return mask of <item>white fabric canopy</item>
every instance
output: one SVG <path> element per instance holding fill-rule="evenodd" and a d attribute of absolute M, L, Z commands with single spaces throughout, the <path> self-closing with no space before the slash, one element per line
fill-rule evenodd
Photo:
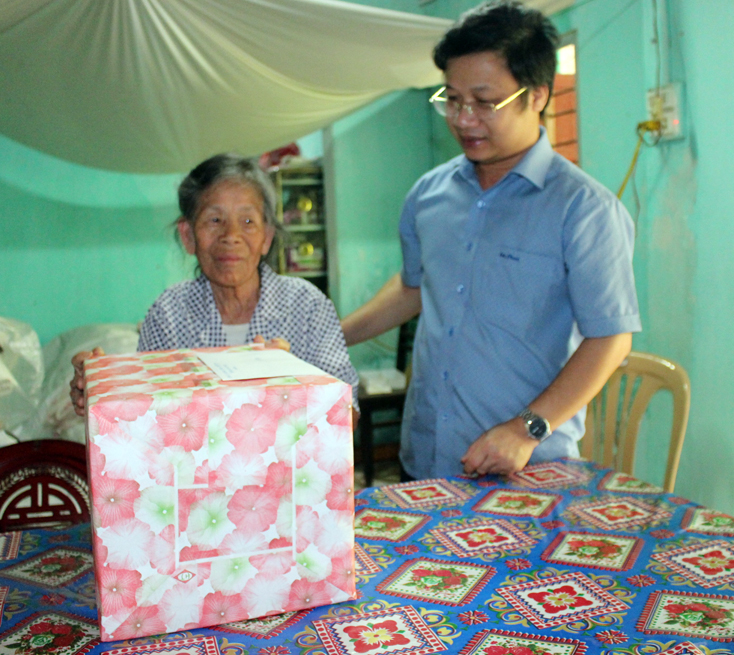
<path fill-rule="evenodd" d="M 391 90 L 439 84 L 441 77 L 431 61 L 431 50 L 451 21 L 371 8 L 335 0 L 1 0 L 0 5 L 0 132 L 13 140 L 71 162 L 102 169 L 141 173 L 184 171 L 213 153 L 233 150 L 249 156 L 273 149 L 322 127 Z"/>

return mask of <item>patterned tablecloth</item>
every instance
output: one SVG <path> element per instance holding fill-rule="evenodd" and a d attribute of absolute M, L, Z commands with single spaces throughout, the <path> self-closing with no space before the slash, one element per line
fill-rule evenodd
<path fill-rule="evenodd" d="M 417 482 L 365 490 L 356 497 L 357 573 L 360 597 L 354 602 L 153 638 L 101 644 L 98 635 L 88 524 L 63 531 L 30 531 L 0 535 L 0 654 L 50 653 L 60 655 L 87 653 L 197 655 L 302 655 L 458 653 L 462 655 L 701 654 L 734 654 L 734 518 L 697 505 L 627 476 L 581 462 L 562 461 L 531 467 L 507 480 L 455 478 Z"/>

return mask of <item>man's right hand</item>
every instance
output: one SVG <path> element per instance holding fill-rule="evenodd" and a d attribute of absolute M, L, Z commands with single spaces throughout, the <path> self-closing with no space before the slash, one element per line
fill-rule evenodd
<path fill-rule="evenodd" d="M 71 361 L 74 368 L 74 376 L 70 383 L 70 394 L 71 400 L 75 413 L 80 416 L 84 416 L 85 410 L 85 403 L 84 396 L 85 384 L 83 363 L 85 359 L 102 356 L 105 354 L 102 348 L 97 347 L 90 351 L 82 351 L 75 354 Z"/>
<path fill-rule="evenodd" d="M 465 474 L 482 476 L 487 474 L 508 475 L 522 470 L 527 464 L 535 448 L 540 443 L 529 437 L 521 419 L 515 418 L 507 422 L 496 426 L 484 433 L 470 446 L 461 460 Z"/>

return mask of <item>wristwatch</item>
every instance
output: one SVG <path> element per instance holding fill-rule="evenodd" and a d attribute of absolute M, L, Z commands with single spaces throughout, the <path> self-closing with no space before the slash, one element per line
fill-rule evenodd
<path fill-rule="evenodd" d="M 541 442 L 551 435 L 550 423 L 545 419 L 532 411 L 528 407 L 519 414 L 519 417 L 523 420 L 528 436 L 540 442 Z"/>

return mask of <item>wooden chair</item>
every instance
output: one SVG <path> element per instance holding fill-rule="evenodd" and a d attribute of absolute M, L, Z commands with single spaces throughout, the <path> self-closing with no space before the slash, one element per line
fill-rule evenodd
<path fill-rule="evenodd" d="M 367 487 L 372 485 L 374 474 L 374 458 L 373 435 L 375 429 L 401 424 L 403 411 L 407 390 L 407 381 L 406 389 L 382 394 L 367 394 L 361 386 L 358 395 L 360 407 L 359 433 L 361 450 L 361 460 L 365 481 Z M 401 325 L 399 332 L 396 359 L 396 369 L 406 373 L 406 377 L 409 383 L 412 349 L 418 319 L 417 317 Z M 377 418 L 376 413 L 393 410 L 388 418 Z"/>
<path fill-rule="evenodd" d="M 15 444 L 0 448 L 0 532 L 33 528 L 68 526 L 90 520 L 89 490 L 87 479 L 86 448 L 81 444 L 59 440 L 38 440 Z"/>
<path fill-rule="evenodd" d="M 688 419 L 690 403 L 690 382 L 686 371 L 678 364 L 654 355 L 633 351 L 613 374 L 605 386 L 589 404 L 586 419 L 586 433 L 581 442 L 581 456 L 631 475 L 633 471 L 639 427 L 652 396 L 660 390 L 669 390 L 673 398 L 673 420 L 664 483 L 665 492 L 673 492 Z"/>

